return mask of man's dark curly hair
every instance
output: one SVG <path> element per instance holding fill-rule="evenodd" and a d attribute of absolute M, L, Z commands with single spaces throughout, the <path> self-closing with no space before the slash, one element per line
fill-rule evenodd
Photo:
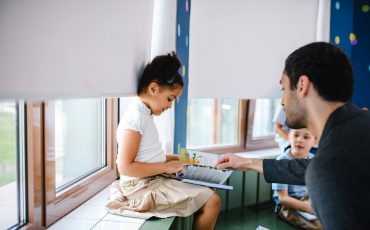
<path fill-rule="evenodd" d="M 309 78 L 317 92 L 324 100 L 346 102 L 350 101 L 352 97 L 354 85 L 354 76 L 352 66 L 348 58 L 340 48 L 332 44 L 323 42 L 316 42 L 304 46 L 296 50 L 288 56 L 285 62 L 285 67 L 284 72 L 288 77 L 290 81 L 290 86 L 291 90 L 295 90 L 300 76 L 305 75 Z"/>

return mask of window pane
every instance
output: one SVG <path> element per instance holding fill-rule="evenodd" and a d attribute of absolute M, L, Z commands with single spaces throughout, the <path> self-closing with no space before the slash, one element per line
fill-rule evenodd
<path fill-rule="evenodd" d="M 214 99 L 200 99 L 193 99 L 189 100 L 188 104 L 187 135 L 187 148 L 193 148 L 201 146 L 210 146 L 213 142 L 213 137 L 214 129 L 213 125 L 215 117 L 214 106 Z"/>
<path fill-rule="evenodd" d="M 202 148 L 220 146 L 230 146 L 238 144 L 238 129 L 239 125 L 238 110 L 238 100 L 232 99 L 193 99 L 189 100 L 188 109 L 187 132 L 187 148 Z"/>
<path fill-rule="evenodd" d="M 103 138 L 105 135 L 105 128 L 103 125 L 104 113 L 102 109 L 102 100 L 98 99 L 75 99 L 73 100 L 57 100 L 54 104 L 54 121 L 55 129 L 54 138 L 55 150 L 56 190 L 61 189 L 71 183 L 102 167 L 106 164 L 105 159 L 105 150 L 103 144 Z"/>
<path fill-rule="evenodd" d="M 221 118 L 218 127 L 222 127 L 219 131 L 221 138 L 219 144 L 229 145 L 233 145 L 237 144 L 238 130 L 238 101 L 234 99 L 222 99 L 221 102 Z"/>
<path fill-rule="evenodd" d="M 275 134 L 274 130 L 274 126 L 272 122 L 274 114 L 278 104 L 280 103 L 281 99 L 256 99 L 255 110 L 254 118 L 253 123 L 253 128 L 252 139 L 256 139 L 260 137 L 262 137 L 271 136 Z"/>
<path fill-rule="evenodd" d="M 18 210 L 17 193 L 18 195 L 17 186 L 17 118 L 16 103 L 0 103 L 0 224 L 1 228 L 8 228 L 18 223 Z"/>

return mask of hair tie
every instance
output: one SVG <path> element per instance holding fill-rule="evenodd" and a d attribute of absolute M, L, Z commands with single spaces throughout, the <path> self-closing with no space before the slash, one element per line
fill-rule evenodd
<path fill-rule="evenodd" d="M 175 78 L 175 74 L 172 78 L 167 80 L 167 83 L 172 84 Z"/>

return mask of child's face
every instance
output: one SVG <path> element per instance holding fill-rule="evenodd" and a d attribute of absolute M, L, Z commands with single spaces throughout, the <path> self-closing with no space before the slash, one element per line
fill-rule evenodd
<path fill-rule="evenodd" d="M 152 97 L 152 99 L 150 107 L 152 111 L 152 114 L 158 116 L 166 110 L 172 107 L 173 101 L 180 96 L 181 93 L 183 89 L 183 87 L 179 86 L 178 87 L 172 88 L 163 87 L 159 88 L 159 93 Z"/>
<path fill-rule="evenodd" d="M 305 128 L 301 129 L 291 129 L 289 133 L 289 141 L 291 145 L 291 153 L 294 157 L 299 158 L 306 158 L 308 155 L 309 151 L 315 144 L 315 138 L 309 130 Z"/>

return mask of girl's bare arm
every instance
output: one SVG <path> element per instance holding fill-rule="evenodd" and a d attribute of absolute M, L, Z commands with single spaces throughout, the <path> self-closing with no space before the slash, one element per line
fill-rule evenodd
<path fill-rule="evenodd" d="M 164 173 L 173 173 L 178 172 L 184 169 L 184 164 L 178 161 L 173 161 L 162 163 L 150 163 L 136 162 L 135 160 L 140 144 L 141 138 L 141 134 L 138 132 L 130 130 L 124 130 L 122 143 L 121 143 L 117 158 L 117 162 L 118 170 L 121 175 L 136 177 L 143 177 L 161 174 Z"/>

